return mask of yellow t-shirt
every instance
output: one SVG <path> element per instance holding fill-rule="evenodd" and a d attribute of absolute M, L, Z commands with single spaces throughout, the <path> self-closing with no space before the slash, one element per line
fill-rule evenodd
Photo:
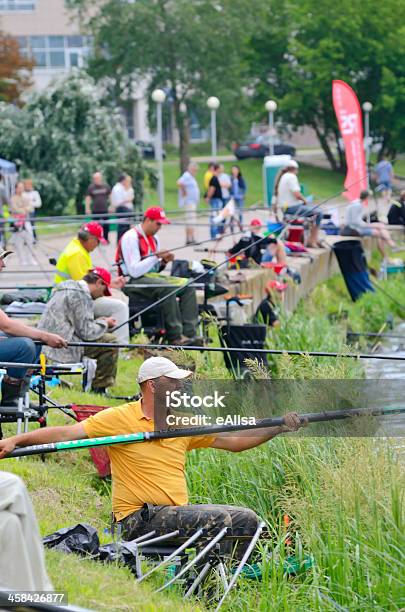
<path fill-rule="evenodd" d="M 81 280 L 93 266 L 90 254 L 83 246 L 79 240 L 80 239 L 75 238 L 68 244 L 58 259 L 57 264 L 57 271 L 61 274 L 56 274 L 53 282 L 58 283 L 68 280 Z"/>
<path fill-rule="evenodd" d="M 121 520 L 130 514 L 138 510 L 146 503 L 157 505 L 185 505 L 189 502 L 185 476 L 185 458 L 186 452 L 196 448 L 208 447 L 213 444 L 216 436 L 197 436 L 158 440 L 129 444 L 119 444 L 108 447 L 112 473 L 112 507 L 116 520 Z M 82 422 L 88 438 L 142 432 L 154 431 L 154 422 L 143 415 L 140 401 L 138 401 L 102 411 Z"/>
<path fill-rule="evenodd" d="M 210 181 L 213 175 L 213 172 L 209 170 L 207 170 L 204 175 L 204 179 L 203 180 L 205 191 L 207 191 L 208 190 Z"/>

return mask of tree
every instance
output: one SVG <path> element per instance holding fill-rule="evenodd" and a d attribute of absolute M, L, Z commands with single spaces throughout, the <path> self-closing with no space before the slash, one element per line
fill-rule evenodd
<path fill-rule="evenodd" d="M 403 110 L 405 103 L 405 48 L 404 39 L 405 5 L 394 0 L 369 0 L 366 4 L 361 0 L 343 0 L 333 3 L 328 0 L 277 0 L 269 3 L 267 16 L 251 40 L 249 60 L 251 76 L 262 83 L 257 90 L 256 102 L 262 106 L 265 100 L 272 95 L 278 100 L 280 113 L 284 122 L 296 128 L 306 125 L 313 127 L 333 169 L 344 169 L 344 156 L 339 147 L 339 133 L 332 104 L 331 85 L 333 79 L 341 79 L 349 83 L 357 93 L 360 102 L 367 100 L 373 102 L 372 131 L 374 136 L 381 138 L 384 152 L 393 154 L 403 146 L 405 131 L 405 120 Z M 332 140 L 337 146 L 337 158 L 331 144 Z"/>
<path fill-rule="evenodd" d="M 102 0 L 96 13 L 89 11 L 87 26 L 94 36 L 94 54 L 90 64 L 90 72 L 98 79 L 108 76 L 116 99 L 122 100 L 135 84 L 147 79 L 149 95 L 155 87 L 164 88 L 172 102 L 175 124 L 179 131 L 181 166 L 183 171 L 188 161 L 189 121 L 191 110 L 208 123 L 208 112 L 205 106 L 207 97 L 214 95 L 221 99 L 218 124 L 230 138 L 244 122 L 247 82 L 245 78 L 245 65 L 242 60 L 249 34 L 254 25 L 256 7 L 260 0 L 138 0 L 134 3 L 123 0 Z M 86 8 L 93 5 L 92 0 L 69 0 L 71 8 L 81 11 L 83 21 Z"/>
<path fill-rule="evenodd" d="M 20 52 L 18 41 L 15 38 L 0 31 L 0 101 L 18 104 L 21 104 L 21 96 L 24 91 L 31 86 L 31 74 L 34 62 L 24 57 Z"/>
<path fill-rule="evenodd" d="M 69 76 L 53 82 L 44 92 L 31 95 L 24 107 L 20 109 L 4 103 L 0 104 L 0 149 L 5 157 L 18 163 L 21 176 L 31 175 L 43 196 L 45 211 L 55 214 L 63 212 L 69 200 L 74 199 L 78 212 L 83 212 L 82 201 L 93 172 L 100 169 L 109 182 L 115 182 L 119 174 L 126 170 L 134 179 L 135 203 L 142 203 L 144 175 L 150 171 L 143 163 L 136 146 L 128 140 L 119 108 L 105 102 L 105 94 L 89 75 L 74 70 Z"/>

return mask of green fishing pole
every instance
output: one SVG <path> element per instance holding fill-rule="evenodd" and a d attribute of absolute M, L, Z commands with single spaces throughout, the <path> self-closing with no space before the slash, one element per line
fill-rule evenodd
<path fill-rule="evenodd" d="M 173 430 L 167 430 L 118 435 L 87 439 L 41 444 L 18 448 L 8 454 L 5 458 L 10 458 L 75 450 L 120 444 L 147 442 L 156 440 L 209 435 L 221 433 L 242 431 L 281 426 L 285 424 L 283 416 L 258 420 L 254 423 L 245 425 L 217 425 L 210 427 L 198 427 Z M 356 409 L 314 413 L 305 413 L 299 415 L 301 422 L 306 423 L 324 422 L 364 416 L 374 416 L 393 415 L 405 413 L 405 407 L 396 409 Z"/>

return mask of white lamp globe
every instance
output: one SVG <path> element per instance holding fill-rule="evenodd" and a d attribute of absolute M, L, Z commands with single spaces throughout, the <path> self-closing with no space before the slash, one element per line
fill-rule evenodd
<path fill-rule="evenodd" d="M 163 104 L 166 98 L 166 96 L 165 92 L 161 89 L 155 89 L 152 93 L 152 99 L 155 103 L 159 104 Z"/>
<path fill-rule="evenodd" d="M 207 99 L 207 104 L 208 108 L 212 110 L 216 110 L 218 109 L 220 105 L 220 101 L 217 97 L 213 96 Z"/>
<path fill-rule="evenodd" d="M 268 100 L 265 104 L 265 108 L 267 112 L 275 112 L 277 109 L 277 103 L 273 100 Z"/>
<path fill-rule="evenodd" d="M 363 103 L 362 107 L 365 112 L 371 112 L 372 108 L 373 108 L 372 104 L 368 101 L 367 101 Z"/>

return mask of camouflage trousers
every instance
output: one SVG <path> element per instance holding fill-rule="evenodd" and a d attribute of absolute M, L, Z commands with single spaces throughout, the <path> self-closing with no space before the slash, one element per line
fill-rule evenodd
<path fill-rule="evenodd" d="M 260 520 L 256 513 L 248 508 L 225 505 L 213 505 L 207 504 L 179 506 L 154 506 L 150 504 L 145 504 L 142 509 L 126 517 L 120 522 L 122 530 L 122 536 L 124 540 L 129 541 L 144 534 L 155 530 L 157 535 L 162 535 L 179 529 L 181 537 L 187 538 L 194 534 L 200 528 L 204 529 L 202 544 L 197 545 L 197 549 L 202 547 L 225 527 L 229 528 L 227 535 L 238 536 L 252 536 L 257 529 Z M 234 539 L 221 543 L 221 553 L 241 559 L 250 541 L 238 541 Z"/>
<path fill-rule="evenodd" d="M 84 351 L 85 356 L 96 360 L 97 366 L 95 377 L 92 383 L 92 387 L 97 388 L 105 388 L 113 386 L 116 378 L 119 349 L 102 347 L 86 347 Z M 107 343 L 116 343 L 117 341 L 116 337 L 112 334 L 106 333 L 99 338 L 96 342 Z"/>

